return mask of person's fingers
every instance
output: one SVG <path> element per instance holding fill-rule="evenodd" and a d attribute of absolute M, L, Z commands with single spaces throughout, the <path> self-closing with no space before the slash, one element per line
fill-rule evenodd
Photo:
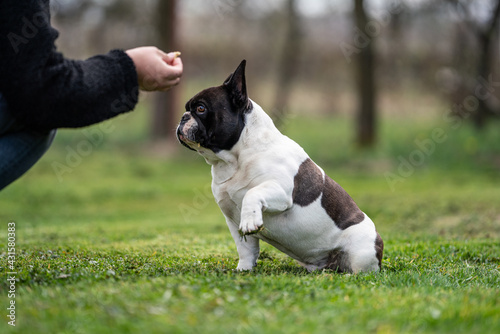
<path fill-rule="evenodd" d="M 166 53 L 155 47 L 142 47 L 134 49 L 127 50 L 127 54 L 131 57 L 135 64 L 138 76 L 138 80 L 141 90 L 149 91 L 153 91 L 157 90 L 164 91 L 178 84 L 183 72 L 183 67 L 182 60 L 179 58 L 180 52 L 174 52 Z"/>
<path fill-rule="evenodd" d="M 163 81 L 166 81 L 176 79 L 181 77 L 183 72 L 183 66 L 182 62 L 178 57 L 173 63 L 172 65 L 167 64 L 163 62 L 161 64 L 157 64 L 156 71 L 157 74 L 159 78 L 163 79 Z"/>
<path fill-rule="evenodd" d="M 177 51 L 166 53 L 160 50 L 161 51 L 160 55 L 165 62 L 170 65 L 174 65 L 174 64 L 178 58 L 179 59 L 181 52 Z"/>
<path fill-rule="evenodd" d="M 183 62 L 182 64 L 182 59 L 179 57 L 177 57 L 168 65 L 176 67 L 180 67 L 182 70 Z"/>
<path fill-rule="evenodd" d="M 168 81 L 164 83 L 160 89 L 157 90 L 163 91 L 167 91 L 173 87 L 179 84 L 181 79 L 178 76 L 178 78 L 171 80 Z"/>
<path fill-rule="evenodd" d="M 180 58 L 178 58 L 174 60 L 172 64 L 168 65 L 168 71 L 169 73 L 168 78 L 177 78 L 182 76 L 183 70 L 183 66 L 182 62 Z"/>

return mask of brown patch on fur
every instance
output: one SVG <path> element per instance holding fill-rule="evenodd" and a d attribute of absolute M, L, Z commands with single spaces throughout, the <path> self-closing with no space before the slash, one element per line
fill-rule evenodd
<path fill-rule="evenodd" d="M 342 187 L 328 176 L 325 176 L 325 183 L 323 191 L 323 196 L 321 202 L 322 206 L 340 229 L 344 230 L 353 225 L 360 223 L 364 218 L 364 214 L 358 207 L 354 201 Z"/>
<path fill-rule="evenodd" d="M 343 230 L 351 226 L 359 223 L 364 219 L 364 215 L 353 200 L 342 187 L 325 174 L 324 179 L 321 171 L 311 159 L 307 158 L 300 166 L 298 171 L 294 178 L 294 187 L 292 195 L 293 203 L 303 207 L 308 205 L 315 201 L 323 193 L 321 201 L 322 206 L 338 227 Z"/>
<path fill-rule="evenodd" d="M 377 238 L 376 236 L 375 244 L 376 256 L 378 260 L 380 270 L 382 268 L 381 266 L 383 254 L 383 250 L 384 246 L 383 241 L 380 235 L 377 232 Z"/>
<path fill-rule="evenodd" d="M 323 186 L 323 176 L 320 170 L 309 157 L 301 164 L 297 173 L 294 178 L 294 187 L 292 195 L 293 203 L 303 207 L 308 205 L 315 201 L 321 194 Z"/>

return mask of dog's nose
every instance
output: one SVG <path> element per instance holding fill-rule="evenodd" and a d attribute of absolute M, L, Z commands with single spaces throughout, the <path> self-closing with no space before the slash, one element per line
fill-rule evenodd
<path fill-rule="evenodd" d="M 181 123 L 186 122 L 191 118 L 191 114 L 187 112 L 185 113 L 184 113 L 181 119 Z"/>

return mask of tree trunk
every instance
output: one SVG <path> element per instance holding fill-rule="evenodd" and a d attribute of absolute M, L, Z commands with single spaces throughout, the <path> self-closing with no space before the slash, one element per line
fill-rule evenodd
<path fill-rule="evenodd" d="M 358 99 L 359 106 L 357 112 L 357 133 L 356 141 L 359 147 L 371 147 L 375 144 L 376 136 L 376 117 L 375 102 L 376 96 L 374 67 L 375 63 L 375 59 L 373 47 L 374 40 L 372 39 L 367 45 L 360 49 L 359 53 L 356 57 L 356 76 Z M 364 0 L 355 0 L 354 12 L 355 20 L 355 24 L 360 30 L 364 31 L 366 26 L 369 21 L 363 5 Z"/>
<path fill-rule="evenodd" d="M 500 0 L 497 0 L 496 6 L 489 24 L 485 27 L 484 31 L 480 31 L 478 35 L 480 53 L 478 63 L 478 78 L 487 81 L 489 76 L 493 73 L 491 67 L 492 63 L 494 35 L 500 18 Z M 487 114 L 493 114 L 484 98 L 479 98 L 478 111 L 474 114 L 473 118 L 476 128 L 481 129 L 485 126 Z"/>
<path fill-rule="evenodd" d="M 175 129 L 180 116 L 180 91 L 176 87 L 166 92 L 156 92 L 154 98 L 154 103 L 152 113 L 151 132 L 151 136 L 154 141 L 164 141 L 171 142 L 175 141 Z M 177 32 L 176 31 L 177 27 L 176 23 L 177 15 L 177 0 L 160 0 L 158 3 L 158 8 L 156 22 L 156 27 L 158 36 L 157 43 L 158 48 L 166 52 L 178 50 Z"/>
<path fill-rule="evenodd" d="M 276 95 L 272 112 L 272 117 L 277 126 L 282 124 L 286 115 L 286 111 L 288 104 L 293 81 L 297 73 L 302 36 L 300 18 L 296 8 L 296 0 L 288 0 L 286 5 L 287 7 L 287 31 L 279 64 L 277 87 Z"/>

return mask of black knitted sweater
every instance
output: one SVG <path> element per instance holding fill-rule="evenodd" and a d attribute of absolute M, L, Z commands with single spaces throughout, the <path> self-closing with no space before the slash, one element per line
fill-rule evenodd
<path fill-rule="evenodd" d="M 50 24 L 49 0 L 0 0 L 0 93 L 6 100 L 10 111 L 17 120 L 36 130 L 45 130 L 66 127 L 82 127 L 108 119 L 117 115 L 134 109 L 138 98 L 138 80 L 133 60 L 122 50 L 113 50 L 104 55 L 98 55 L 85 60 L 69 60 L 56 50 L 55 43 L 58 33 Z"/>

